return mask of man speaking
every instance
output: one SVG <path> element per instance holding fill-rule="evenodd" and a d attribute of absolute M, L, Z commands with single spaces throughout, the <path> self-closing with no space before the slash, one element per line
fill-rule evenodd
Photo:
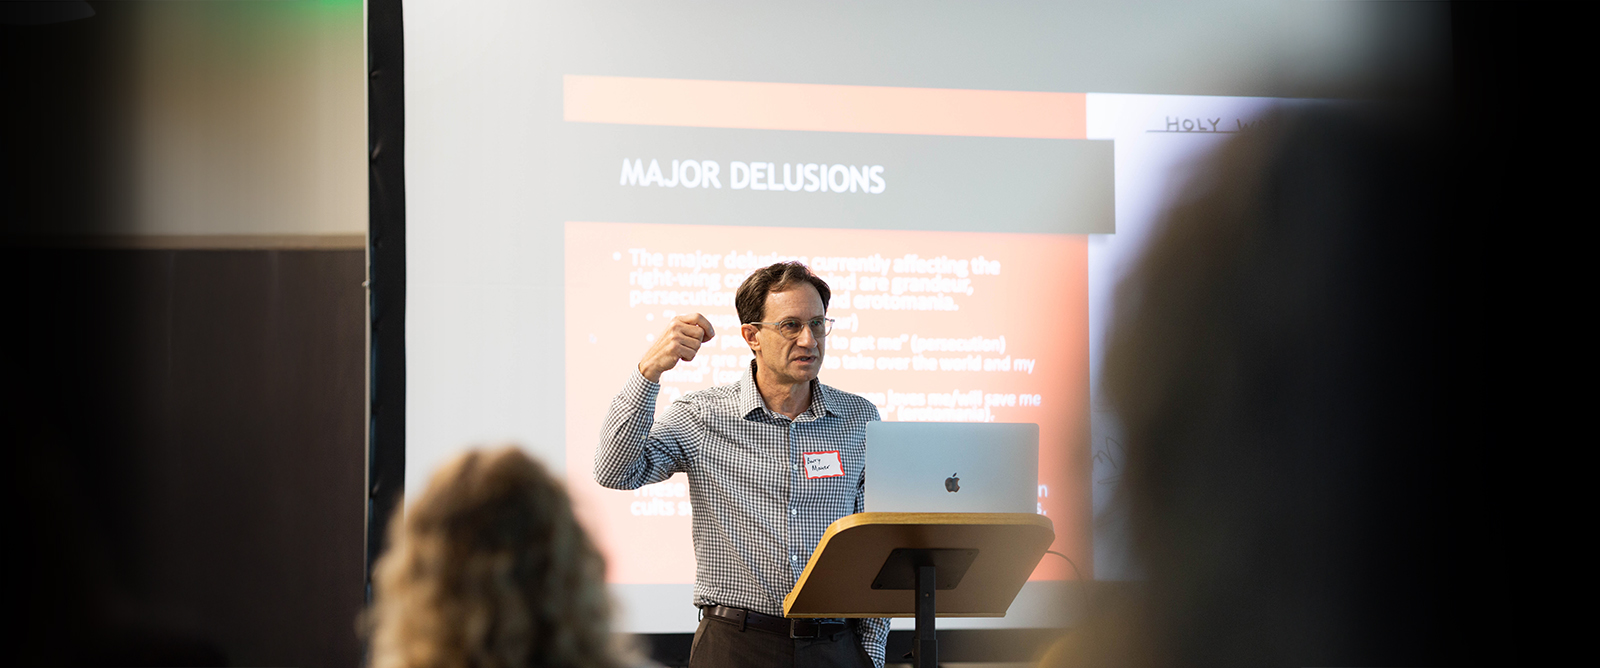
<path fill-rule="evenodd" d="M 716 333 L 702 314 L 679 315 L 647 352 L 623 389 L 611 403 L 594 463 L 596 482 L 612 489 L 635 489 L 684 471 L 689 479 L 696 564 L 694 603 L 703 612 L 689 658 L 691 668 L 794 666 L 883 666 L 888 620 L 784 619 L 781 606 L 827 527 L 836 519 L 862 510 L 866 424 L 880 418 L 876 407 L 863 398 L 817 382 L 832 321 L 826 315 L 831 289 L 800 262 L 772 264 L 751 274 L 738 289 L 735 300 L 742 335 L 755 358 L 739 382 L 684 395 L 656 422 L 653 418 L 661 373 L 694 356 Z"/>

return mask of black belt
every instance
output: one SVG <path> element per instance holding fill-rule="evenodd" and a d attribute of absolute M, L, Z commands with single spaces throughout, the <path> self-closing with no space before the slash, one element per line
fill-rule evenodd
<path fill-rule="evenodd" d="M 701 608 L 704 615 L 718 618 L 740 626 L 741 630 L 750 628 L 788 636 L 797 639 L 826 637 L 846 630 L 846 624 L 838 622 L 820 622 L 810 619 L 789 619 L 727 606 L 713 605 Z"/>

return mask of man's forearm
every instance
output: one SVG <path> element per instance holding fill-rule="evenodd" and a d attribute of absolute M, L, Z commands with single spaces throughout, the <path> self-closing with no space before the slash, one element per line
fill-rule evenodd
<path fill-rule="evenodd" d="M 610 404 L 595 456 L 594 475 L 596 482 L 605 487 L 616 489 L 635 489 L 647 483 L 652 469 L 645 449 L 654 423 L 655 403 L 660 386 L 635 373 Z"/>

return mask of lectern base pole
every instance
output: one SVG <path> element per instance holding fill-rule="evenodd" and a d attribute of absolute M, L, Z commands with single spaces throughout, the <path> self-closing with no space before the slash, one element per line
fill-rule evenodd
<path fill-rule="evenodd" d="M 935 627 L 935 592 L 937 581 L 937 567 L 929 565 L 916 567 L 916 590 L 915 637 L 913 645 L 913 652 L 916 668 L 937 668 L 938 660 L 937 638 Z"/>

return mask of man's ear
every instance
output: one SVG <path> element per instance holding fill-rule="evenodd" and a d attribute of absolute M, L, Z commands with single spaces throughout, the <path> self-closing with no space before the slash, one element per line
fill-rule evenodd
<path fill-rule="evenodd" d="M 759 341 L 757 337 L 757 326 L 750 324 L 741 324 L 741 335 L 744 339 L 752 352 L 758 352 L 760 347 Z"/>

